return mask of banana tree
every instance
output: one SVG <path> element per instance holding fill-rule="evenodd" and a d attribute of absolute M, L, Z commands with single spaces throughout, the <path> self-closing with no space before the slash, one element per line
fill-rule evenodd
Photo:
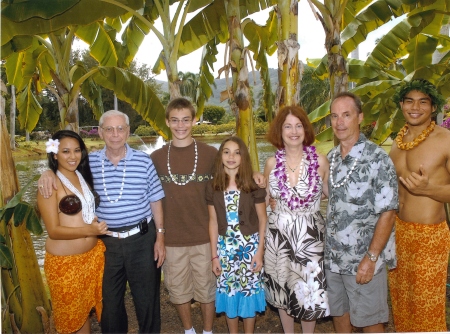
<path fill-rule="evenodd" d="M 272 121 L 272 109 L 277 110 L 287 105 L 299 105 L 301 68 L 298 57 L 298 52 L 300 48 L 298 41 L 298 0 L 293 1 L 279 0 L 271 4 L 275 5 L 270 13 L 265 25 L 259 25 L 250 19 L 245 19 L 242 25 L 245 37 L 251 42 L 248 47 L 254 54 L 254 58 L 256 61 L 256 68 L 260 70 L 263 87 L 265 91 L 264 98 L 265 104 L 268 109 L 266 112 L 266 119 Z M 278 88 L 274 102 L 272 99 L 271 88 L 267 60 L 267 55 L 271 55 L 277 50 L 278 68 Z"/>
<path fill-rule="evenodd" d="M 170 98 L 181 96 L 180 87 L 181 81 L 177 67 L 177 62 L 180 57 L 193 51 L 203 46 L 211 52 L 205 52 L 201 62 L 202 71 L 199 76 L 196 103 L 198 107 L 197 116 L 201 116 L 205 100 L 211 95 L 210 86 L 213 82 L 212 77 L 208 72 L 215 60 L 216 48 L 217 43 L 225 41 L 230 35 L 230 57 L 232 65 L 237 72 L 233 74 L 233 82 L 230 95 L 237 91 L 238 84 L 241 89 L 239 97 L 243 97 L 242 109 L 238 106 L 233 96 L 230 103 L 237 114 L 237 132 L 249 147 L 255 168 L 259 168 L 257 163 L 256 142 L 254 136 L 253 117 L 249 101 L 248 86 L 248 75 L 247 60 L 241 55 L 245 55 L 242 32 L 240 30 L 240 22 L 241 14 L 247 15 L 266 7 L 266 2 L 250 1 L 244 6 L 238 1 L 225 1 L 221 0 L 209 1 L 202 0 L 190 1 L 181 0 L 177 2 L 174 15 L 170 14 L 170 1 L 156 1 L 146 3 L 143 15 L 114 0 L 102 0 L 128 10 L 139 19 L 157 36 L 163 48 L 153 70 L 156 74 L 165 69 L 167 74 Z M 163 28 L 161 32 L 154 27 L 155 18 L 161 18 Z M 187 13 L 202 9 L 187 22 Z M 238 72 L 243 69 L 240 76 Z"/>
<path fill-rule="evenodd" d="M 408 81 L 414 78 L 423 78 L 435 83 L 444 96 L 449 96 L 449 54 L 450 40 L 448 36 L 440 34 L 440 27 L 448 22 L 450 4 L 449 0 L 438 0 L 430 5 L 420 6 L 418 2 L 416 8 L 409 11 L 405 19 L 392 28 L 378 43 L 365 61 L 351 60 L 348 65 L 350 79 L 358 84 L 352 91 L 362 97 L 365 120 L 362 125 L 377 122 L 371 138 L 377 142 L 383 142 L 391 132 L 397 131 L 404 122 L 403 117 L 391 99 L 396 87 L 404 80 Z M 314 123 L 329 114 L 329 101 L 308 116 Z M 432 54 L 438 48 L 444 55 L 438 64 L 432 64 Z M 333 136 L 330 128 L 318 135 L 318 140 L 328 140 Z M 317 65 L 316 73 L 323 75 L 327 72 L 323 62 L 319 61 L 311 65 Z M 404 72 L 393 69 L 392 65 L 401 59 Z M 343 45 L 356 45 L 355 33 L 350 39 L 344 40 Z"/>
<path fill-rule="evenodd" d="M 348 90 L 348 75 L 347 60 L 350 54 L 361 42 L 365 40 L 368 34 L 394 18 L 410 12 L 416 8 L 428 3 L 430 1 L 412 0 L 414 1 L 390 0 L 363 0 L 359 1 L 339 0 L 325 0 L 323 3 L 317 0 L 308 0 L 315 16 L 321 23 L 325 32 L 325 47 L 328 53 L 322 60 L 320 72 L 324 73 L 325 69 L 330 80 L 331 92 L 332 99 L 337 93 Z"/>
<path fill-rule="evenodd" d="M 227 16 L 229 34 L 229 38 L 226 44 L 225 60 L 225 64 L 219 71 L 219 77 L 221 72 L 225 72 L 227 87 L 225 91 L 221 93 L 221 100 L 228 100 L 232 111 L 236 117 L 236 124 L 237 134 L 244 142 L 248 147 L 252 163 L 253 170 L 259 170 L 258 156 L 257 152 L 254 125 L 253 111 L 249 85 L 249 60 L 250 56 L 249 51 L 244 44 L 244 37 L 241 24 L 241 14 L 239 6 L 239 0 L 227 0 L 225 3 L 225 9 Z M 231 72 L 231 85 L 228 81 Z"/>
<path fill-rule="evenodd" d="M 30 131 L 35 127 L 42 110 L 35 95 L 44 87 L 52 91 L 57 98 L 60 111 L 61 128 L 70 128 L 78 132 L 78 100 L 80 93 L 91 105 L 97 119 L 103 111 L 100 88 L 93 77 L 101 78 L 107 73 L 114 74 L 123 72 L 114 70 L 108 71 L 102 69 L 102 75 L 94 75 L 99 69 L 88 70 L 80 61 L 70 65 L 70 58 L 73 40 L 76 36 L 90 45 L 90 53 L 100 64 L 110 68 L 126 68 L 134 57 L 140 44 L 148 30 L 119 7 L 96 0 L 94 1 L 78 1 L 58 15 L 52 16 L 44 11 L 48 15 L 34 20 L 41 35 L 32 35 L 36 32 L 25 22 L 20 21 L 23 17 L 16 18 L 19 22 L 13 22 L 7 19 L 4 28 L 2 23 L 2 32 L 6 31 L 8 36 L 12 36 L 11 40 L 2 40 L 2 57 L 6 59 L 7 74 L 9 83 L 18 86 L 18 97 L 19 120 L 22 127 Z M 115 82 L 119 85 L 111 89 L 123 91 L 118 94 L 126 95 L 127 99 L 132 100 L 137 104 L 148 104 L 137 93 L 136 85 L 148 91 L 144 94 L 150 98 L 155 94 L 134 76 L 123 75 L 118 78 L 109 78 L 107 82 Z M 158 116 L 164 109 L 158 99 L 151 98 L 154 104 L 152 111 L 146 120 L 161 134 L 167 138 L 167 129 L 163 117 Z M 7 5 L 2 4 L 2 18 L 8 14 L 15 17 L 7 11 L 18 6 L 14 3 Z M 37 16 L 37 7 L 22 8 L 30 16 Z M 87 22 L 85 15 L 75 16 L 81 5 L 92 21 Z M 120 37 L 123 42 L 116 42 L 118 33 L 128 19 L 128 24 Z M 102 20 L 107 13 L 125 14 L 119 17 Z M 136 9 L 143 4 L 139 0 L 134 0 L 127 2 Z M 57 30 L 50 30 L 64 23 L 64 27 Z M 47 10 L 52 13 L 50 3 Z M 87 23 L 83 27 L 77 23 Z"/>
<path fill-rule="evenodd" d="M 6 118 L 3 109 L 0 113 L 1 160 L 0 167 L 1 184 L 0 189 L 0 258 L 2 289 L 2 325 L 4 333 L 26 333 L 49 332 L 50 326 L 51 309 L 49 299 L 46 293 L 30 235 L 30 231 L 39 236 L 43 231 L 33 207 L 20 200 L 23 192 L 26 187 L 20 191 L 16 171 L 9 141 L 9 135 L 6 128 Z"/>
<path fill-rule="evenodd" d="M 249 42 L 247 48 L 254 53 L 253 59 L 257 62 L 255 67 L 260 71 L 261 80 L 263 85 L 263 99 L 266 110 L 265 109 L 266 121 L 271 122 L 273 117 L 274 105 L 274 97 L 273 97 L 267 57 L 272 55 L 277 49 L 276 43 L 278 39 L 278 20 L 276 11 L 272 10 L 270 13 L 265 25 L 261 26 L 251 19 L 247 18 L 242 22 L 242 27 L 244 35 Z"/>
<path fill-rule="evenodd" d="M 181 97 L 180 88 L 180 81 L 177 62 L 180 57 L 193 51 L 201 47 L 214 37 L 222 29 L 221 27 L 225 22 L 220 20 L 220 12 L 224 12 L 220 8 L 224 6 L 220 1 L 202 0 L 190 1 L 182 0 L 175 2 L 159 0 L 145 3 L 142 14 L 138 11 L 132 9 L 121 1 L 111 0 L 101 0 L 126 10 L 150 30 L 159 40 L 162 46 L 162 50 L 158 59 L 153 68 L 153 72 L 158 74 L 162 70 L 166 70 L 168 81 L 170 98 Z M 199 9 L 205 7 L 200 13 L 195 16 L 187 24 L 186 19 L 188 14 Z M 162 31 L 159 31 L 154 24 L 157 17 L 161 20 L 163 27 Z M 176 2 L 175 13 L 171 15 L 171 5 Z"/>
<path fill-rule="evenodd" d="M 277 98 L 277 109 L 284 106 L 299 105 L 300 87 L 300 74 L 298 56 L 298 52 L 301 46 L 298 42 L 298 1 L 278 0 L 275 9 L 278 20 L 278 52 L 277 50 L 279 77 Z"/>
<path fill-rule="evenodd" d="M 61 116 L 61 128 L 69 128 L 78 131 L 78 112 L 77 104 L 79 92 L 72 91 L 72 77 L 70 60 L 72 44 L 78 24 L 90 23 L 109 15 L 118 16 L 124 12 L 116 7 L 104 8 L 99 7 L 102 3 L 98 1 L 78 1 L 68 0 L 63 3 L 56 1 L 47 2 L 45 7 L 37 3 L 15 1 L 2 2 L 2 59 L 7 59 L 6 64 L 9 84 L 15 84 L 18 89 L 18 98 L 19 120 L 22 127 L 30 131 L 34 128 L 42 110 L 36 97 L 42 88 L 46 87 L 52 91 L 57 98 Z M 96 108 L 97 114 L 102 111 L 97 108 L 101 105 L 97 100 Z M 81 14 L 84 9 L 85 13 Z M 89 10 L 85 9 L 89 6 Z"/>

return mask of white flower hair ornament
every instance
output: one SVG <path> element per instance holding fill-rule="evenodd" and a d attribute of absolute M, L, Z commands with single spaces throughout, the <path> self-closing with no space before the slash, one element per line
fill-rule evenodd
<path fill-rule="evenodd" d="M 46 143 L 46 152 L 48 153 L 52 153 L 57 154 L 60 143 L 58 139 L 52 140 L 54 139 L 49 139 Z"/>

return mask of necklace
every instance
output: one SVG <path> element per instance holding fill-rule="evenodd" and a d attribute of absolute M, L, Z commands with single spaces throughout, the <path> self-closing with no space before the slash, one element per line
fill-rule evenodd
<path fill-rule="evenodd" d="M 277 150 L 275 155 L 276 161 L 276 165 L 274 171 L 274 176 L 278 179 L 277 186 L 278 184 L 281 199 L 285 200 L 288 206 L 292 211 L 303 207 L 306 209 L 312 206 L 316 199 L 316 195 L 322 190 L 319 186 L 320 182 L 320 177 L 318 173 L 318 157 L 314 146 L 305 146 L 300 167 L 298 181 L 300 181 L 305 166 L 303 156 L 305 156 L 308 162 L 307 166 L 308 182 L 308 188 L 305 196 L 300 197 L 295 187 L 289 187 L 288 182 L 286 164 L 286 153 L 285 149 Z"/>
<path fill-rule="evenodd" d="M 80 172 L 76 170 L 75 172 L 80 182 L 81 187 L 83 194 L 81 194 L 77 188 L 71 183 L 69 179 L 64 176 L 58 169 L 56 173 L 63 185 L 65 186 L 73 193 L 78 197 L 81 202 L 81 208 L 83 220 L 86 224 L 91 224 L 94 218 L 94 211 L 95 213 L 94 204 L 94 197 L 88 186 L 85 181 Z"/>
<path fill-rule="evenodd" d="M 397 147 L 402 150 L 410 150 L 417 146 L 426 139 L 429 135 L 434 130 L 435 126 L 435 122 L 433 120 L 428 127 L 422 131 L 422 133 L 411 142 L 405 143 L 403 143 L 403 138 L 406 134 L 409 128 L 408 124 L 405 124 L 405 125 L 399 132 L 395 140 L 396 144 L 397 142 Z"/>
<path fill-rule="evenodd" d="M 104 162 L 105 158 L 103 156 L 102 163 L 102 174 L 103 184 L 105 195 L 110 203 L 114 203 L 118 202 L 122 195 L 124 187 L 124 184 L 126 172 L 126 159 L 127 149 L 125 145 L 124 167 L 122 181 L 120 190 L 118 198 L 117 197 L 114 201 L 110 199 L 110 198 L 107 192 L 105 179 L 104 166 Z"/>
<path fill-rule="evenodd" d="M 172 141 L 169 142 L 167 160 L 167 166 L 169 175 L 171 179 L 176 185 L 180 185 L 183 186 L 185 185 L 194 179 L 196 175 L 197 164 L 198 158 L 198 151 L 197 144 L 195 139 L 193 139 L 194 143 L 195 156 L 194 161 L 194 166 L 193 171 L 189 178 L 184 182 L 178 182 L 176 177 L 172 174 L 170 164 L 170 150 Z"/>
<path fill-rule="evenodd" d="M 330 181 L 333 188 L 338 188 L 346 184 L 354 170 L 357 163 L 362 154 L 359 157 L 355 158 L 351 168 L 350 167 L 350 171 L 341 182 L 335 183 L 334 182 L 333 172 L 334 172 L 335 157 L 336 155 L 337 149 L 335 149 L 333 153 L 332 160 L 330 166 Z"/>
<path fill-rule="evenodd" d="M 298 165 L 294 168 L 291 168 L 287 161 L 287 158 L 286 161 L 286 165 L 291 171 L 292 172 L 294 173 L 295 171 L 299 166 L 299 165 L 302 166 L 303 162 L 303 154 L 300 161 L 300 164 L 296 164 Z M 299 172 L 300 174 L 302 173 L 300 172 Z"/>

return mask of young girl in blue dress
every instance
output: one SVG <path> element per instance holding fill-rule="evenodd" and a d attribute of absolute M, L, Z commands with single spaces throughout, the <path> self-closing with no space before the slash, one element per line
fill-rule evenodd
<path fill-rule="evenodd" d="M 237 333 L 239 316 L 243 319 L 245 333 L 253 333 L 256 313 L 265 311 L 266 304 L 263 286 L 263 269 L 264 239 L 267 219 L 265 202 L 266 190 L 258 187 L 253 179 L 253 173 L 247 148 L 242 140 L 237 137 L 231 137 L 223 141 L 216 156 L 213 172 L 213 178 L 207 186 L 207 200 L 210 218 L 209 229 L 212 257 L 212 269 L 217 278 L 216 303 L 216 313 L 225 312 L 229 333 Z"/>

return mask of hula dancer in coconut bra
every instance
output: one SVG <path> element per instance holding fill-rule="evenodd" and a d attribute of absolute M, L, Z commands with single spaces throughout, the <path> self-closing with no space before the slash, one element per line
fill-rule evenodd
<path fill-rule="evenodd" d="M 294 318 L 301 319 L 303 333 L 314 333 L 316 319 L 329 315 L 329 310 L 324 269 L 324 220 L 320 212 L 320 202 L 322 195 L 328 195 L 327 179 L 329 166 L 326 157 L 318 154 L 312 145 L 314 141 L 314 131 L 304 110 L 299 107 L 291 106 L 280 110 L 271 125 L 268 136 L 269 141 L 278 149 L 275 156 L 268 159 L 265 166 L 264 173 L 269 182 L 269 193 L 276 201 L 275 209 L 268 215 L 268 228 L 266 238 L 266 249 L 264 259 L 266 301 L 278 309 L 282 324 L 285 333 L 294 333 Z"/>
<path fill-rule="evenodd" d="M 399 87 L 394 97 L 395 101 L 401 109 L 407 124 L 400 130 L 391 150 L 390 155 L 394 163 L 399 180 L 399 210 L 396 219 L 396 248 L 398 261 L 397 268 L 389 272 L 389 280 L 395 329 L 399 332 L 447 331 L 445 312 L 448 258 L 450 246 L 450 234 L 445 218 L 444 202 L 450 202 L 450 131 L 436 125 L 431 117 L 441 110 L 445 100 L 437 91 L 436 87 L 426 80 L 415 79 Z"/>
<path fill-rule="evenodd" d="M 104 256 L 105 246 L 96 236 L 109 234 L 105 221 L 98 222 L 95 213 L 95 198 L 92 191 L 93 183 L 86 146 L 79 135 L 72 131 L 62 130 L 55 133 L 46 145 L 49 167 L 57 175 L 58 191 L 54 192 L 49 198 L 44 198 L 38 191 L 37 196 L 37 203 L 39 211 L 45 224 L 48 235 L 45 246 L 46 250 L 44 269 L 51 296 L 54 322 L 58 333 L 90 333 L 90 326 L 89 313 L 95 307 L 98 320 L 101 321 L 102 307 L 102 282 L 104 266 Z"/>

